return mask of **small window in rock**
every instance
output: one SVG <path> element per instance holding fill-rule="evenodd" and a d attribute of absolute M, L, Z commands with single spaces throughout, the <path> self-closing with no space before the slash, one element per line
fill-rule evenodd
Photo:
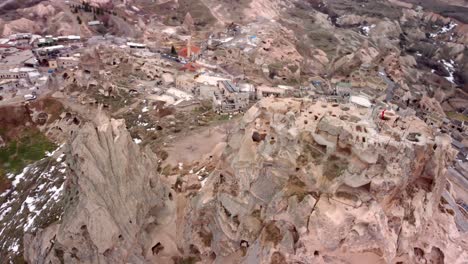
<path fill-rule="evenodd" d="M 196 255 L 200 255 L 200 251 L 199 250 L 195 245 L 191 244 L 190 243 L 189 249 L 191 254 Z"/>
<path fill-rule="evenodd" d="M 75 125 L 79 125 L 80 123 L 79 118 L 78 120 L 75 116 L 73 119 L 73 122 Z"/>
<path fill-rule="evenodd" d="M 71 251 L 72 251 L 72 254 L 77 254 L 78 253 L 78 249 L 75 247 L 73 247 Z"/>
<path fill-rule="evenodd" d="M 319 255 L 319 251 L 315 250 L 314 252 L 314 256 L 318 257 Z"/>
<path fill-rule="evenodd" d="M 248 241 L 244 240 L 241 240 L 240 245 L 240 246 L 245 248 L 249 247 L 249 245 Z"/>
<path fill-rule="evenodd" d="M 157 244 L 152 247 L 152 251 L 153 255 L 158 255 L 164 248 L 164 247 L 159 241 Z"/>
<path fill-rule="evenodd" d="M 252 136 L 252 140 L 255 142 L 260 142 L 264 140 L 266 136 L 266 134 L 261 134 L 256 131 L 254 132 L 253 132 Z"/>
<path fill-rule="evenodd" d="M 210 255 L 210 259 L 215 260 L 216 258 L 216 253 L 215 252 L 211 252 Z"/>

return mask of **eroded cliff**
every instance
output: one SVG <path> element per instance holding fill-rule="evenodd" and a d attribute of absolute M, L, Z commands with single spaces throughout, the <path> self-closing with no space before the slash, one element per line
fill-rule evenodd
<path fill-rule="evenodd" d="M 94 122 L 86 124 L 70 142 L 68 160 L 70 172 L 67 188 L 67 201 L 64 216 L 60 222 L 38 232 L 35 237 L 25 236 L 25 258 L 30 263 L 144 263 L 146 251 L 151 251 L 151 236 L 149 232 L 152 225 L 161 224 L 163 220 L 171 216 L 171 203 L 169 191 L 161 182 L 157 172 L 157 158 L 150 150 L 141 148 L 133 142 L 125 127 L 123 120 L 114 120 L 100 115 Z"/>
<path fill-rule="evenodd" d="M 462 263 L 466 258 L 466 244 L 454 221 L 453 215 L 460 214 L 446 207 L 447 202 L 441 197 L 442 193 L 447 194 L 445 172 L 447 164 L 453 157 L 449 137 L 435 136 L 422 121 L 413 117 L 399 118 L 393 114 L 384 120 L 379 119 L 378 110 L 363 109 L 331 103 L 289 99 L 268 99 L 260 102 L 246 113 L 236 133 L 231 137 L 217 172 L 212 174 L 192 205 L 195 212 L 191 214 L 186 227 L 186 239 L 193 241 L 202 255 L 216 257 L 216 263 L 342 263 L 398 263 Z"/>
<path fill-rule="evenodd" d="M 448 137 L 434 134 L 419 118 L 388 112 L 382 117 L 379 109 L 359 108 L 355 106 L 304 99 L 282 99 L 268 98 L 259 102 L 246 113 L 235 131 L 229 134 L 226 148 L 214 171 L 203 181 L 192 171 L 174 178 L 158 175 L 155 155 L 133 143 L 122 121 L 99 116 L 94 123 L 86 124 L 70 143 L 69 152 L 68 201 L 63 218 L 58 223 L 25 238 L 25 257 L 31 263 L 220 263 L 364 263 L 462 263 L 467 259 L 466 223 L 460 216 L 461 212 L 450 201 L 450 187 L 445 176 L 447 166 L 454 154 Z"/>

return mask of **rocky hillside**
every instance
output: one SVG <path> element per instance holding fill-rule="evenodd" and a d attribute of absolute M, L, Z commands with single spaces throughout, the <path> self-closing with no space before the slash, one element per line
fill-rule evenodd
<path fill-rule="evenodd" d="M 156 155 L 134 144 L 123 122 L 100 116 L 92 123 L 87 123 L 71 141 L 67 158 L 69 165 L 67 205 L 61 220 L 46 228 L 25 237 L 25 259 L 31 263 L 221 263 L 361 263 L 364 259 L 371 263 L 462 263 L 467 258 L 466 237 L 457 231 L 467 227 L 458 218 L 460 212 L 449 204 L 450 190 L 446 185 L 445 168 L 454 156 L 448 137 L 434 135 L 422 121 L 413 117 L 398 119 L 390 117 L 386 122 L 377 121 L 370 111 L 348 106 L 304 99 L 263 99 L 246 113 L 236 131 L 230 135 L 223 155 L 214 172 L 200 182 L 196 172 L 185 172 L 174 180 L 158 175 Z"/>
<path fill-rule="evenodd" d="M 465 192 L 466 181 L 461 175 L 459 186 L 446 179 L 446 169 L 455 171 L 453 146 L 467 149 L 466 130 L 468 98 L 468 28 L 466 0 L 356 0 L 127 0 L 121 1 L 99 0 L 72 1 L 52 0 L 0 1 L 0 38 L 10 38 L 10 34 L 31 32 L 34 40 L 51 35 L 70 48 L 49 57 L 72 57 L 70 67 L 64 64 L 51 73 L 47 67 L 38 67 L 38 72 L 48 79 L 49 95 L 25 103 L 19 94 L 12 106 L 0 96 L 7 108 L 0 109 L 0 262 L 27 263 L 374 263 L 466 263 L 468 249 Z M 237 100 L 218 100 L 219 78 L 230 80 L 250 96 L 239 112 L 218 116 L 217 103 L 230 105 Z M 180 59 L 189 43 L 200 50 L 200 58 L 189 63 Z M 350 98 L 361 100 L 374 108 L 358 108 Z M 66 35 L 80 35 L 79 41 L 61 39 Z M 6 56 L 18 51 L 12 48 L 2 48 Z M 458 153 L 458 164 L 467 155 Z M 257 101 L 271 95 L 290 99 L 269 98 Z M 2 89 L 10 83 L 2 80 Z"/>
<path fill-rule="evenodd" d="M 143 263 L 146 256 L 153 246 L 153 228 L 174 219 L 174 203 L 171 198 L 170 190 L 163 184 L 157 173 L 157 158 L 149 149 L 141 150 L 132 140 L 122 120 L 112 120 L 100 115 L 94 123 L 87 123 L 69 144 L 69 161 L 70 170 L 67 206 L 62 220 L 37 233 L 35 237 L 30 235 L 25 236 L 25 259 L 30 263 L 41 263 L 45 262 L 60 263 Z"/>
<path fill-rule="evenodd" d="M 217 259 L 234 263 L 359 263 L 366 260 L 370 263 L 424 263 L 462 263 L 466 257 L 466 248 L 461 248 L 463 237 L 457 230 L 453 218 L 453 211 L 447 211 L 445 202 L 441 195 L 445 190 L 445 166 L 453 157 L 449 138 L 416 133 L 425 131 L 425 125 L 418 120 L 405 120 L 391 126 L 374 124 L 365 118 L 371 113 L 351 108 L 319 102 L 315 103 L 305 100 L 281 100 L 271 99 L 260 102 L 246 113 L 237 133 L 231 137 L 218 172 L 212 174 L 196 199 L 187 229 L 185 239 L 192 240 L 202 255 L 213 256 L 213 251 Z M 412 122 L 407 132 L 401 133 L 399 126 L 407 127 Z"/>

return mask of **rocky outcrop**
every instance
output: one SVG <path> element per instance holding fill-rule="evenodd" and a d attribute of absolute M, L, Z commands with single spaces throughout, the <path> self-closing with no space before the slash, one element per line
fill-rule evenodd
<path fill-rule="evenodd" d="M 188 11 L 185 17 L 183 22 L 182 27 L 185 32 L 194 32 L 195 30 L 195 23 L 190 13 Z"/>
<path fill-rule="evenodd" d="M 466 237 L 456 227 L 465 227 L 466 223 L 452 196 L 445 177 L 447 164 L 454 158 L 450 139 L 445 136 L 434 136 L 425 123 L 413 116 L 403 117 L 394 112 L 387 112 L 383 121 L 379 109 L 373 110 L 346 104 L 342 105 L 304 99 L 284 99 L 266 98 L 246 112 L 236 131 L 229 135 L 226 148 L 214 172 L 202 181 L 192 171 L 179 177 L 160 177 L 157 173 L 157 159 L 153 153 L 133 143 L 122 120 L 115 120 L 99 115 L 93 123 L 86 124 L 71 140 L 68 153 L 69 172 L 66 193 L 67 206 L 60 221 L 31 235 L 25 235 L 25 259 L 30 263 L 181 263 L 188 261 L 206 263 L 361 263 L 365 260 L 371 263 L 462 263 L 467 258 Z"/>
<path fill-rule="evenodd" d="M 36 236 L 26 235 L 24 240 L 25 248 L 25 259 L 30 263 L 145 263 L 145 256 L 153 246 L 150 233 L 153 226 L 165 222 L 171 214 L 170 190 L 163 185 L 157 173 L 157 157 L 148 149 L 142 149 L 133 142 L 122 120 L 115 120 L 99 115 L 93 123 L 86 124 L 69 144 L 69 159 L 70 173 L 66 192 L 67 204 L 64 215 L 60 222 L 38 232 Z"/>
<path fill-rule="evenodd" d="M 424 95 L 421 99 L 419 103 L 419 107 L 425 111 L 429 112 L 434 113 L 443 117 L 445 117 L 445 114 L 440 104 L 436 99 L 428 97 L 429 96 Z"/>
<path fill-rule="evenodd" d="M 362 46 L 354 52 L 344 56 L 339 59 L 335 62 L 333 66 L 336 72 L 339 72 L 343 74 L 348 74 L 351 70 L 356 68 L 364 64 L 369 64 L 379 55 L 379 51 L 372 47 L 368 46 L 366 41 L 364 41 Z"/>
<path fill-rule="evenodd" d="M 5 23 L 3 30 L 3 36 L 8 36 L 15 33 L 21 33 L 25 32 L 38 33 L 40 32 L 40 28 L 38 24 L 33 21 L 26 18 L 22 18 L 8 22 Z"/>
<path fill-rule="evenodd" d="M 32 18 L 43 18 L 54 15 L 56 11 L 54 7 L 51 5 L 44 4 L 42 3 L 38 3 L 40 4 L 27 8 L 23 9 L 19 12 L 21 12 L 28 16 Z"/>
<path fill-rule="evenodd" d="M 380 50 L 399 50 L 398 45 L 399 41 L 399 37 L 402 32 L 399 23 L 387 20 L 383 20 L 376 24 L 376 26 L 370 29 L 369 34 L 370 38 L 376 43 Z"/>
<path fill-rule="evenodd" d="M 196 248 L 204 264 L 215 257 L 218 262 L 237 263 L 361 263 L 365 260 L 372 263 L 462 263 L 466 258 L 466 238 L 457 231 L 452 214 L 441 206 L 447 203 L 440 197 L 446 187 L 445 168 L 453 156 L 448 136 L 434 137 L 423 122 L 413 117 L 396 119 L 394 114 L 383 122 L 366 109 L 358 109 L 352 106 L 290 99 L 264 99 L 246 113 L 236 133 L 232 135 L 217 171 L 210 176 L 192 204 L 185 231 L 186 247 Z"/>
<path fill-rule="evenodd" d="M 359 25 L 363 23 L 365 21 L 367 24 L 369 19 L 369 18 L 357 15 L 351 14 L 349 15 L 345 15 L 341 16 L 338 18 L 336 23 L 341 26 L 348 26 Z"/>

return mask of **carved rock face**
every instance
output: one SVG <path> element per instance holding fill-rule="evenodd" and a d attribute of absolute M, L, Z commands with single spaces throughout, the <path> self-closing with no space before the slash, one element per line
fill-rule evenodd
<path fill-rule="evenodd" d="M 69 150 L 71 174 L 68 189 L 70 200 L 62 220 L 57 226 L 52 245 L 40 241 L 38 236 L 32 241 L 30 237 L 25 239 L 26 244 L 31 243 L 33 247 L 46 248 L 50 247 L 54 249 L 49 254 L 39 255 L 26 251 L 26 257 L 32 263 L 37 263 L 43 260 L 52 260 L 58 257 L 56 252 L 61 252 L 60 257 L 67 263 L 94 263 L 101 261 L 119 263 L 124 259 L 130 261 L 135 258 L 143 258 L 141 250 L 134 250 L 135 247 L 150 251 L 153 246 L 147 238 L 151 225 L 166 218 L 163 212 L 170 206 L 168 197 L 169 189 L 162 185 L 157 174 L 156 157 L 151 151 L 140 149 L 132 140 L 122 120 L 111 120 L 101 116 L 94 124 L 89 123 L 84 125 L 79 134 L 71 141 Z M 43 234 L 50 234 L 49 230 Z"/>
<path fill-rule="evenodd" d="M 219 259 L 235 259 L 235 263 L 275 263 L 284 259 L 292 262 L 313 263 L 321 261 L 359 263 L 363 258 L 373 262 L 414 261 L 418 258 L 428 260 L 432 258 L 460 261 L 459 250 L 444 246 L 433 237 L 446 235 L 433 224 L 434 217 L 453 227 L 454 223 L 450 216 L 437 209 L 445 182 L 445 167 L 453 155 L 449 142 L 445 137 L 431 139 L 430 135 L 421 133 L 419 142 L 398 139 L 391 125 L 379 133 L 375 128 L 371 110 L 365 111 L 352 106 L 341 108 L 326 103 L 289 99 L 264 99 L 247 112 L 236 133 L 231 138 L 218 173 L 212 174 L 193 205 L 194 213 L 190 215 L 187 224 L 185 238 L 197 246 L 202 255 L 210 255 L 213 251 Z M 422 121 L 412 121 L 415 127 L 422 132 L 426 126 Z M 350 121 L 340 116 L 349 114 L 361 116 L 358 120 Z M 413 251 L 414 244 L 421 245 L 423 254 Z M 198 243 L 205 235 L 210 237 L 209 244 Z M 457 231 L 447 235 L 460 240 L 461 236 Z"/>
<path fill-rule="evenodd" d="M 117 263 L 177 263 L 183 261 L 242 263 L 277 263 L 290 262 L 313 263 L 358 263 L 364 259 L 374 263 L 433 261 L 437 263 L 460 263 L 468 256 L 463 246 L 463 235 L 459 233 L 454 221 L 458 215 L 455 204 L 446 188 L 445 168 L 454 156 L 447 137 L 432 137 L 424 122 L 413 117 L 402 117 L 401 123 L 407 122 L 413 125 L 403 130 L 395 124 L 376 123 L 371 110 L 307 100 L 266 98 L 248 110 L 234 133 L 229 136 L 226 148 L 216 169 L 202 184 L 197 184 L 197 176 L 191 175 L 171 183 L 156 173 L 156 156 L 133 143 L 122 121 L 101 117 L 93 124 L 87 124 L 71 142 L 69 160 L 71 171 L 68 192 L 77 196 L 68 204 L 62 221 L 25 239 L 26 259 L 32 263 L 63 260 L 67 263 L 95 263 L 99 261 Z M 408 140 L 404 135 L 418 132 L 418 141 Z M 346 115 L 360 118 L 341 118 Z M 167 188 L 173 183 L 174 191 Z"/>

